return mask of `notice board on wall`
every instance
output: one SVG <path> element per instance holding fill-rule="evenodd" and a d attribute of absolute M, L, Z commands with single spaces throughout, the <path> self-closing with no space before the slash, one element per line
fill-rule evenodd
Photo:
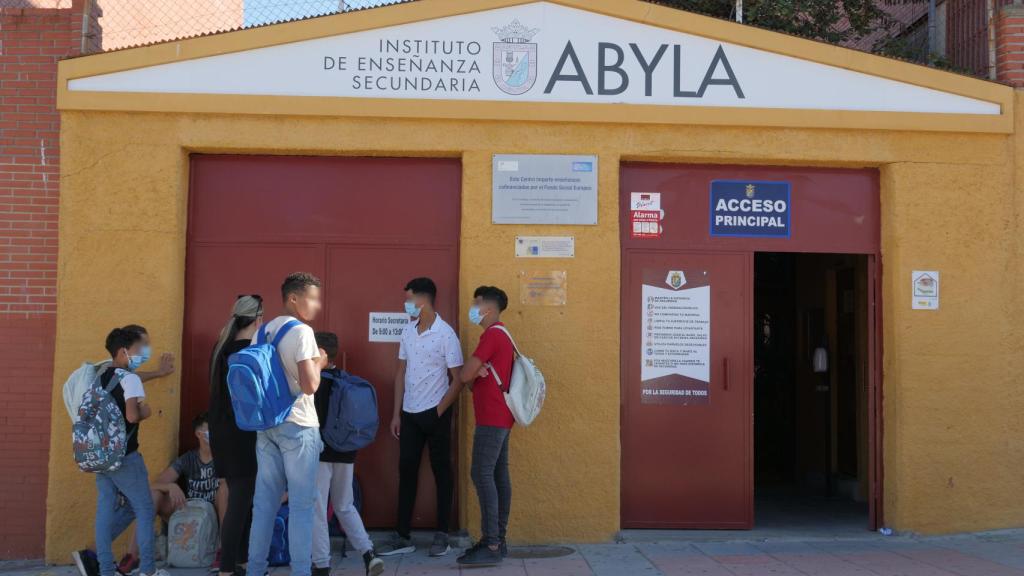
<path fill-rule="evenodd" d="M 643 271 L 641 338 L 641 402 L 645 404 L 705 404 L 709 402 L 710 372 L 711 287 L 709 273 L 701 270 L 679 270 L 649 269 Z"/>
<path fill-rule="evenodd" d="M 593 155 L 521 155 L 499 154 L 493 156 L 492 169 L 492 221 L 496 224 L 536 224 L 597 225 L 598 208 L 597 157 Z"/>

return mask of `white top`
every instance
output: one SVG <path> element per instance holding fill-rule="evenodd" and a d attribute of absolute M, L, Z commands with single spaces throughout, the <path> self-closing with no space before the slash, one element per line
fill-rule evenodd
<path fill-rule="evenodd" d="M 316 343 L 313 328 L 301 322 L 299 326 L 294 327 L 287 333 L 279 344 L 278 349 L 291 392 L 298 395 L 290 413 L 286 420 L 301 426 L 319 428 L 319 422 L 315 408 L 313 395 L 303 394 L 299 384 L 298 363 L 307 360 L 319 357 L 319 350 Z M 296 317 L 280 316 L 260 328 L 261 331 L 268 331 L 267 342 L 272 342 L 279 328 Z M 258 333 L 253 336 L 252 342 L 256 344 Z"/>
<path fill-rule="evenodd" d="M 120 384 L 123 390 L 125 400 L 133 398 L 145 398 L 145 393 L 143 385 L 140 377 L 136 374 L 124 369 L 118 368 L 117 370 L 121 375 Z"/>
<path fill-rule="evenodd" d="M 418 330 L 420 319 L 410 323 L 404 330 L 401 337 L 398 359 L 407 361 L 405 376 L 405 388 L 402 409 L 410 413 L 418 413 L 434 408 L 441 402 L 449 387 L 448 369 L 463 366 L 463 358 L 459 340 L 453 329 L 437 314 L 433 324 L 421 334 Z"/>

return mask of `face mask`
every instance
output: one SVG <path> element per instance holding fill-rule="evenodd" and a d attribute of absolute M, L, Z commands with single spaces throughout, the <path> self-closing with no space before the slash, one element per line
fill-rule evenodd
<path fill-rule="evenodd" d="M 201 435 L 208 443 L 210 439 L 210 435 L 209 431 L 203 431 L 202 433 L 201 431 Z"/>
<path fill-rule="evenodd" d="M 143 364 L 145 363 L 144 355 L 130 355 L 128 364 L 127 369 L 133 372 Z"/>
<path fill-rule="evenodd" d="M 419 318 L 422 308 L 423 307 L 417 307 L 413 301 L 410 300 L 405 302 L 405 311 L 410 317 L 415 318 Z"/>
<path fill-rule="evenodd" d="M 481 314 L 480 307 L 474 304 L 469 310 L 469 318 L 470 322 L 476 325 L 480 325 L 485 315 Z"/>
<path fill-rule="evenodd" d="M 151 355 L 151 349 L 149 345 L 144 345 L 140 352 L 142 359 L 140 364 L 145 364 L 150 359 Z"/>

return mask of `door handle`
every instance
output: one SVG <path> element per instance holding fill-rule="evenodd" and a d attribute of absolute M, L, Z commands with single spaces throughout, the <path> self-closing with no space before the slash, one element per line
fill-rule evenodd
<path fill-rule="evenodd" d="M 729 387 L 729 361 L 728 357 L 723 357 L 723 390 L 728 391 Z"/>

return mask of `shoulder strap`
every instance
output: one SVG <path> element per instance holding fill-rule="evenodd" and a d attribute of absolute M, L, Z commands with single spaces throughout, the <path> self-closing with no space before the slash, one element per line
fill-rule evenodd
<path fill-rule="evenodd" d="M 119 385 L 123 377 L 123 373 L 115 369 L 115 370 L 108 384 L 106 389 L 108 393 L 112 392 L 115 387 Z"/>
<path fill-rule="evenodd" d="M 276 349 L 280 342 L 289 331 L 293 328 L 302 324 L 299 320 L 291 320 L 286 323 L 280 327 L 275 335 L 272 345 Z"/>
<path fill-rule="evenodd" d="M 118 369 L 108 365 L 99 370 L 96 377 L 97 384 L 101 383 L 103 375 L 109 370 L 113 370 L 113 373 L 106 386 L 103 387 L 107 394 L 111 394 L 120 382 L 122 376 L 119 374 Z"/>
<path fill-rule="evenodd" d="M 508 338 L 512 344 L 515 351 L 516 355 L 522 356 L 516 344 L 509 331 L 503 326 L 494 325 L 491 328 L 497 329 L 505 333 Z"/>

